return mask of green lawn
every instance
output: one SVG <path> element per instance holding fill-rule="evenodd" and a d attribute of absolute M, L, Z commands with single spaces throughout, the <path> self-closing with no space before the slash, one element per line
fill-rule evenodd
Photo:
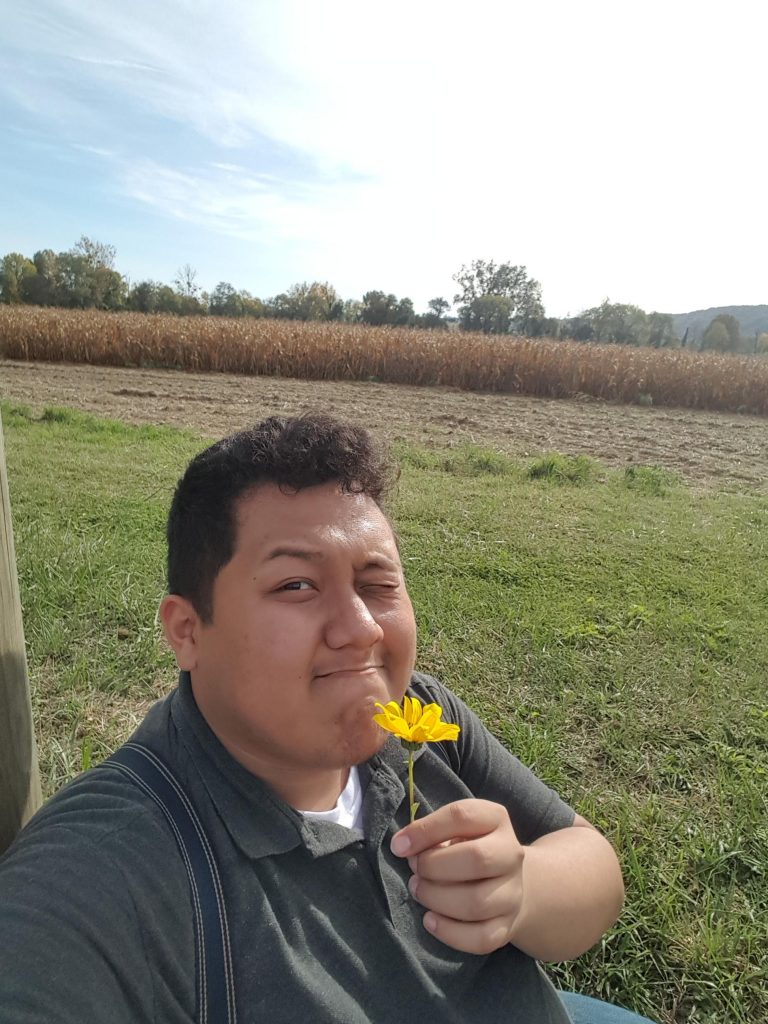
<path fill-rule="evenodd" d="M 633 1007 L 663 1022 L 735 1024 L 768 1020 L 768 796 L 768 629 L 768 497 L 747 493 L 695 492 L 653 467 L 611 472 L 590 461 L 553 456 L 522 464 L 488 450 L 428 451 L 405 447 L 397 451 L 403 471 L 393 508 L 420 630 L 420 668 L 440 676 L 476 709 L 501 740 L 614 840 L 624 865 L 628 899 L 621 921 L 597 949 L 555 972 L 566 985 Z M 44 785 L 48 794 L 79 769 L 100 759 L 128 733 L 150 701 L 174 684 L 173 662 L 161 642 L 154 613 L 163 591 L 165 515 L 175 481 L 202 440 L 172 429 L 127 427 L 64 410 L 50 410 L 39 419 L 6 403 L 3 414 L 18 562 Z"/>

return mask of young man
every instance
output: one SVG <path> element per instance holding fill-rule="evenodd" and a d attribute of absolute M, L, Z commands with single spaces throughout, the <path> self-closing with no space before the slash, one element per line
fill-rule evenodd
<path fill-rule="evenodd" d="M 213 445 L 194 459 L 176 489 L 168 524 L 169 591 L 159 614 L 181 671 L 179 688 L 153 708 L 133 738 L 168 763 L 200 818 L 220 874 L 234 978 L 230 1009 L 240 1021 L 383 1022 L 567 1022 L 562 1002 L 535 962 L 576 956 L 595 943 L 619 912 L 624 892 L 617 860 L 607 841 L 505 750 L 460 701 L 436 681 L 415 672 L 416 628 L 393 531 L 381 503 L 392 473 L 365 431 L 320 415 L 290 420 L 272 419 Z M 172 830 L 156 804 L 129 778 L 105 764 L 85 774 L 59 792 L 25 829 L 0 865 L 0 1004 L 3 1018 L 18 1024 L 37 1022 L 189 1022 L 206 1017 L 195 967 L 199 960 L 188 876 Z M 462 726 L 457 743 L 422 750 L 416 771 L 420 816 L 410 825 L 402 746 L 373 721 L 377 703 L 400 702 L 406 693 L 444 708 L 444 719 Z"/>

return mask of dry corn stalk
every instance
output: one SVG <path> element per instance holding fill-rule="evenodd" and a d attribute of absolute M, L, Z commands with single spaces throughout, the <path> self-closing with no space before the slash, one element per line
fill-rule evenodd
<path fill-rule="evenodd" d="M 612 401 L 768 414 L 768 359 L 686 351 L 598 345 L 542 339 L 330 323 L 78 311 L 28 307 L 0 307 L 0 356 L 11 359 L 172 368 L 203 372 L 222 372 L 334 380 L 365 380 L 566 398 L 584 395 Z"/>

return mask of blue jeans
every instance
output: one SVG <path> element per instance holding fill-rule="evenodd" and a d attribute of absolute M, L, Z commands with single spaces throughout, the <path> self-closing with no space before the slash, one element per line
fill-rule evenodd
<path fill-rule="evenodd" d="M 558 992 L 560 997 L 574 1024 L 654 1024 L 650 1020 L 623 1008 L 571 992 Z"/>

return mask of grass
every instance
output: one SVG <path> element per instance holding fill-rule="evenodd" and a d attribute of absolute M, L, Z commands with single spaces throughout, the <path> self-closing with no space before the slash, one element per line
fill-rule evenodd
<path fill-rule="evenodd" d="M 419 626 L 420 667 L 441 677 L 475 708 L 503 742 L 609 835 L 619 851 L 627 882 L 627 905 L 619 923 L 593 951 L 553 971 L 561 983 L 632 1007 L 665 1024 L 739 1024 L 768 1019 L 768 882 L 766 875 L 768 765 L 767 634 L 764 612 L 768 598 L 768 497 L 748 493 L 694 492 L 652 466 L 610 471 L 594 462 L 582 473 L 541 472 L 542 465 L 574 467 L 551 456 L 521 463 L 491 450 L 468 447 L 444 452 L 403 446 L 397 450 L 403 470 L 394 509 Z M 130 732 L 151 701 L 174 684 L 173 663 L 161 642 L 154 612 L 163 590 L 164 520 L 172 486 L 201 439 L 169 429 L 126 427 L 60 409 L 39 416 L 6 404 L 3 411 L 14 525 L 44 785 L 48 794 L 80 768 L 97 762 Z"/>
<path fill-rule="evenodd" d="M 557 453 L 548 453 L 533 462 L 528 468 L 527 475 L 531 480 L 546 480 L 559 484 L 586 484 L 594 474 L 595 466 L 594 461 L 584 455 L 568 456 Z"/>
<path fill-rule="evenodd" d="M 201 372 L 225 372 L 329 380 L 376 381 L 417 385 L 442 385 L 463 389 L 561 398 L 585 397 L 651 406 L 677 406 L 768 415 L 768 359 L 677 350 L 665 350 L 444 331 L 430 331 L 336 323 L 194 317 L 0 306 L 0 357 L 10 359 L 60 361 L 101 365 L 177 368 Z"/>

